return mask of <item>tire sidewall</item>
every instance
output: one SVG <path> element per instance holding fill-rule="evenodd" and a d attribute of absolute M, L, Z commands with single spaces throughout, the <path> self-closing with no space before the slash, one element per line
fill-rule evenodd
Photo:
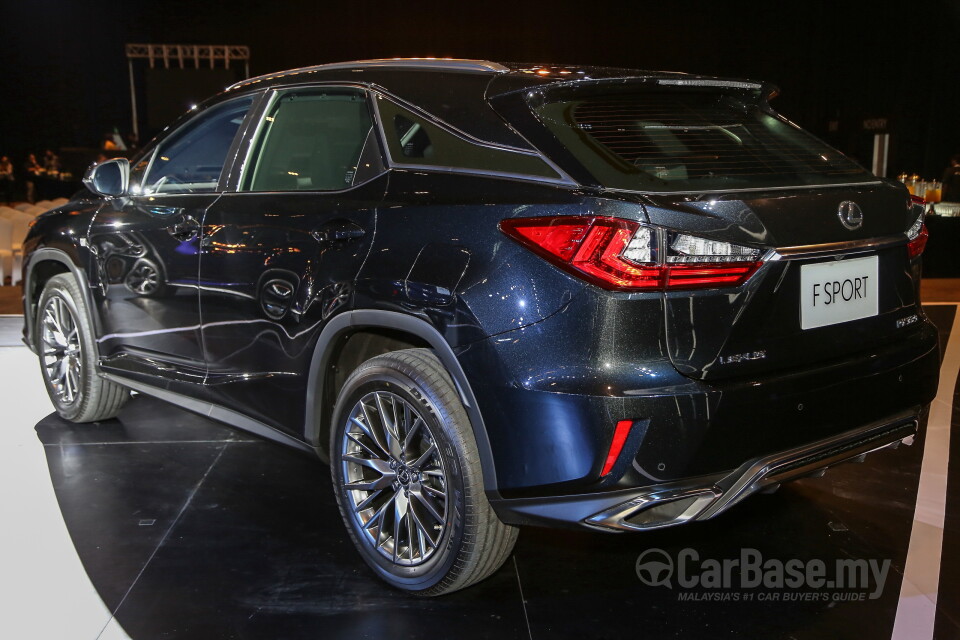
<path fill-rule="evenodd" d="M 366 563 L 383 579 L 394 586 L 413 592 L 428 590 L 442 580 L 450 571 L 459 557 L 466 529 L 464 479 L 460 453 L 455 443 L 456 439 L 450 437 L 446 423 L 450 416 L 430 388 L 391 367 L 379 365 L 360 369 L 348 379 L 340 394 L 336 405 L 330 445 L 332 475 L 335 495 L 342 515 L 350 535 Z M 377 390 L 394 393 L 418 408 L 436 443 L 447 474 L 448 498 L 446 525 L 443 539 L 431 558 L 421 565 L 406 567 L 395 565 L 373 549 L 353 514 L 343 487 L 341 452 L 347 417 L 357 402 L 366 395 Z"/>

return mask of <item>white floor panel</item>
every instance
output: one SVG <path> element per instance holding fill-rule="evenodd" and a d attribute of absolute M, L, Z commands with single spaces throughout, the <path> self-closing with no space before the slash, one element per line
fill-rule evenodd
<path fill-rule="evenodd" d="M 0 637 L 13 639 L 76 640 L 97 639 L 111 619 L 111 615 L 92 585 L 77 555 L 63 520 L 51 483 L 43 448 L 33 427 L 52 410 L 39 373 L 36 357 L 24 347 L 0 347 L 0 403 L 3 413 L 3 429 L 0 438 L 0 500 L 4 506 L 5 516 L 0 531 L 0 559 L 3 615 L 0 619 Z M 117 624 L 108 637 L 115 640 L 128 637 Z"/>

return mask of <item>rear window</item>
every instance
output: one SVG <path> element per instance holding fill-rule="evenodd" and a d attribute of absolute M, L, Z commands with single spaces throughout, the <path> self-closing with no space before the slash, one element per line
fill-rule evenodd
<path fill-rule="evenodd" d="M 604 187 L 636 191 L 678 192 L 836 184 L 873 181 L 877 178 L 848 158 L 797 127 L 763 110 L 751 97 L 700 90 L 672 90 L 581 96 L 549 102 L 533 108 L 543 123 Z"/>

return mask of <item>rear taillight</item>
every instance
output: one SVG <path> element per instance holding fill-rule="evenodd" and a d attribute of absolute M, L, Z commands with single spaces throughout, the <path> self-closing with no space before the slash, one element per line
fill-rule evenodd
<path fill-rule="evenodd" d="M 921 215 L 906 233 L 908 240 L 907 250 L 909 258 L 915 258 L 921 255 L 925 248 L 929 235 Z"/>
<path fill-rule="evenodd" d="M 606 289 L 623 291 L 703 288 L 710 287 L 735 287 L 741 285 L 762 265 L 760 249 L 700 238 L 617 218 L 599 217 L 557 216 L 553 217 L 508 219 L 501 222 L 501 228 L 505 233 L 561 268 Z"/>

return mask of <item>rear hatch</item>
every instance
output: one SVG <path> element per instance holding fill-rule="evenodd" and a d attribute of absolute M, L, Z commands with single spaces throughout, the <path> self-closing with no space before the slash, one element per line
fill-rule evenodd
<path fill-rule="evenodd" d="M 765 237 L 765 246 L 780 248 L 766 254 L 763 266 L 741 288 L 665 292 L 665 318 L 668 352 L 678 370 L 692 377 L 713 379 L 738 375 L 747 375 L 837 359 L 880 346 L 917 328 L 919 263 L 909 258 L 905 230 L 918 214 L 907 209 L 902 189 L 883 184 L 868 188 L 837 188 L 788 193 L 728 195 L 724 199 L 690 202 L 660 197 L 646 207 L 651 222 L 660 226 L 688 228 L 699 220 L 699 235 L 741 244 L 753 233 Z M 840 204 L 854 201 L 863 213 L 863 227 L 854 231 L 846 230 L 839 221 Z"/>
<path fill-rule="evenodd" d="M 494 98 L 491 103 L 544 153 L 584 184 L 596 188 L 602 196 L 642 204 L 648 220 L 663 240 L 680 234 L 734 246 L 722 259 L 732 260 L 741 247 L 761 250 L 763 265 L 741 286 L 698 288 L 663 286 L 667 350 L 676 368 L 689 377 L 710 379 L 757 374 L 846 357 L 906 335 L 918 322 L 919 262 L 908 253 L 908 232 L 920 215 L 902 185 L 886 183 L 773 111 L 767 102 L 771 87 L 744 81 L 647 77 L 615 81 L 562 83 Z M 659 257 L 662 268 L 676 256 Z M 673 245 L 659 248 L 667 256 Z"/>

